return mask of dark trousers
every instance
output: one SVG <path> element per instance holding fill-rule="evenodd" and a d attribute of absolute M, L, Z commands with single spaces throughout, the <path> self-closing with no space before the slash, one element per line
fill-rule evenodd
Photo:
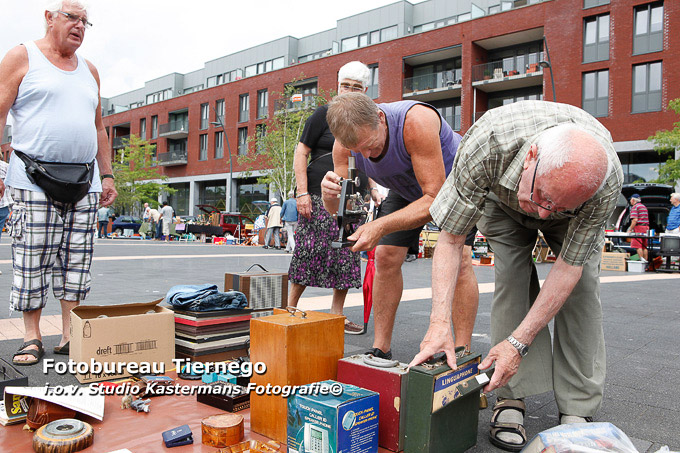
<path fill-rule="evenodd" d="M 99 237 L 101 238 L 105 238 L 107 234 L 108 223 L 110 222 L 106 221 L 99 221 L 98 223 L 98 227 Z"/>

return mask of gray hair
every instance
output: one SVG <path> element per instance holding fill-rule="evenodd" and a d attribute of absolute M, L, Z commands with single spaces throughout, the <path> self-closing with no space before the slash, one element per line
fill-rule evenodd
<path fill-rule="evenodd" d="M 590 148 L 594 151 L 601 150 L 607 159 L 607 168 L 604 176 L 594 168 L 589 167 L 589 171 L 585 171 L 581 175 L 580 185 L 587 187 L 598 187 L 596 192 L 600 190 L 613 170 L 613 163 L 601 142 L 593 135 L 581 129 L 574 124 L 561 124 L 545 130 L 539 134 L 536 143 L 541 164 L 537 171 L 537 177 L 546 174 L 556 169 L 562 168 L 565 164 L 573 160 L 574 153 L 586 147 Z"/>
<path fill-rule="evenodd" d="M 345 147 L 353 147 L 357 145 L 359 140 L 358 133 L 361 128 L 369 127 L 373 130 L 377 129 L 379 122 L 379 110 L 377 106 L 366 94 L 354 92 L 340 95 L 335 97 L 329 104 L 327 115 L 327 120 L 332 135 Z"/>
<path fill-rule="evenodd" d="M 292 190 L 291 189 L 288 193 L 288 198 L 293 198 L 294 196 L 294 191 Z"/>
<path fill-rule="evenodd" d="M 52 19 L 54 18 L 59 10 L 61 10 L 64 8 L 64 4 L 67 4 L 83 10 L 88 11 L 88 3 L 84 0 L 49 0 L 45 7 L 45 11 L 51 12 Z"/>
<path fill-rule="evenodd" d="M 356 81 L 361 83 L 364 89 L 367 87 L 370 79 L 370 71 L 368 67 L 364 64 L 358 61 L 353 61 L 346 64 L 341 67 L 338 73 L 338 82 L 339 82 L 345 79 Z"/>
<path fill-rule="evenodd" d="M 680 201 L 680 193 L 672 193 L 670 196 L 670 198 L 674 199 L 678 201 Z"/>

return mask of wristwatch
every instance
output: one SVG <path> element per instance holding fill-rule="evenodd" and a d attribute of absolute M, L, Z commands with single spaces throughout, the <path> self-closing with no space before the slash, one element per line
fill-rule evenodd
<path fill-rule="evenodd" d="M 99 177 L 101 177 L 101 179 L 109 178 L 115 180 L 115 178 L 113 174 L 103 174 Z"/>
<path fill-rule="evenodd" d="M 517 339 L 513 337 L 515 336 L 509 335 L 506 340 L 517 350 L 521 357 L 522 357 L 526 356 L 529 350 L 529 346 L 517 340 Z"/>

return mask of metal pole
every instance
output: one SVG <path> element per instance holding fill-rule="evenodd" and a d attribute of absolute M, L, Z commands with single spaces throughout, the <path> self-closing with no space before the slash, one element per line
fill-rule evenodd
<path fill-rule="evenodd" d="M 233 172 L 232 154 L 230 148 L 230 146 L 225 126 L 222 118 L 217 111 L 216 107 L 213 106 L 216 118 L 218 122 L 210 122 L 214 125 L 218 125 L 222 128 L 223 132 L 223 139 L 226 144 L 228 154 L 229 158 L 229 179 L 227 185 L 227 195 L 228 205 L 226 210 L 231 213 L 232 207 L 232 194 Z"/>
<path fill-rule="evenodd" d="M 553 97 L 553 102 L 556 102 L 555 83 L 554 84 L 553 68 L 551 64 L 551 60 L 550 58 L 549 51 L 546 38 L 544 34 L 543 39 L 544 45 L 544 49 L 546 53 L 547 58 L 547 62 L 550 69 L 551 82 Z"/>

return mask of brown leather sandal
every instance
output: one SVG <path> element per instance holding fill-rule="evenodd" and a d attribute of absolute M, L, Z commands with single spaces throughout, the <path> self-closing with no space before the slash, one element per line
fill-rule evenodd
<path fill-rule="evenodd" d="M 12 363 L 18 366 L 28 366 L 33 365 L 38 363 L 44 354 L 43 346 L 41 341 L 37 339 L 33 339 L 26 342 L 21 345 L 18 351 L 14 353 Z M 22 361 L 16 359 L 17 356 L 21 356 L 23 355 L 30 355 L 34 357 L 34 360 Z M 39 348 L 37 350 L 33 349 L 28 349 L 28 346 L 32 346 L 33 344 Z"/>
<path fill-rule="evenodd" d="M 526 408 L 523 400 L 503 399 L 499 398 L 493 408 L 493 414 L 491 418 L 489 439 L 492 444 L 497 447 L 507 451 L 518 452 L 523 449 L 527 442 L 527 438 L 524 426 L 522 424 L 497 421 L 498 417 L 503 410 L 512 409 L 519 411 L 524 418 Z M 497 436 L 500 432 L 505 432 L 519 435 L 522 439 L 522 443 L 512 443 L 501 440 Z"/>

